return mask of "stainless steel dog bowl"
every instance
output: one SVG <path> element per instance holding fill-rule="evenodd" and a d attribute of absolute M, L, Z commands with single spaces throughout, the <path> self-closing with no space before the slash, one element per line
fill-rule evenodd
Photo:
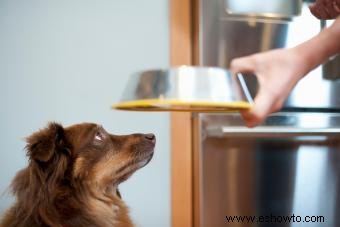
<path fill-rule="evenodd" d="M 247 109 L 251 107 L 252 100 L 241 74 L 233 75 L 226 69 L 211 67 L 202 67 L 182 66 L 177 68 L 173 68 L 166 70 L 152 70 L 140 72 L 132 75 L 123 94 L 120 102 L 111 107 L 122 110 L 145 111 L 176 111 L 199 112 L 222 112 L 237 111 Z"/>

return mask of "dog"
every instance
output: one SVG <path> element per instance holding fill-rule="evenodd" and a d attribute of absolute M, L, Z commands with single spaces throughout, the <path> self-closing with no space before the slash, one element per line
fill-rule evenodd
<path fill-rule="evenodd" d="M 1 222 L 0 227 L 76 227 L 132 227 L 133 223 L 129 216 L 128 208 L 120 196 L 118 185 L 129 178 L 134 172 L 147 164 L 152 158 L 156 141 L 154 134 L 112 135 L 105 131 L 102 126 L 91 123 L 76 124 L 65 128 L 60 124 L 52 122 L 43 129 L 34 133 L 26 139 L 27 143 L 26 148 L 28 159 L 28 166 L 17 173 L 11 185 L 12 191 L 16 198 L 16 202 L 5 214 Z"/>

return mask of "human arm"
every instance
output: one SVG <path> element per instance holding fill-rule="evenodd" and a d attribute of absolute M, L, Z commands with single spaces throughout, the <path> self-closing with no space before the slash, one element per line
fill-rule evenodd
<path fill-rule="evenodd" d="M 255 98 L 253 107 L 249 110 L 241 112 L 245 122 L 248 127 L 253 127 L 259 124 L 271 113 L 279 110 L 291 91 L 299 80 L 303 77 L 310 71 L 327 60 L 330 57 L 340 52 L 340 18 L 339 16 L 331 26 L 323 30 L 317 35 L 309 40 L 295 47 L 286 49 L 277 49 L 240 58 L 234 59 L 231 63 L 230 68 L 234 73 L 241 72 L 248 72 L 256 75 L 259 83 L 259 91 Z"/>

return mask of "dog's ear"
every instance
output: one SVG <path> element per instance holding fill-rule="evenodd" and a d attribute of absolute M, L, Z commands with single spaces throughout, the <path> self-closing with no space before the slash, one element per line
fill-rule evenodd
<path fill-rule="evenodd" d="M 69 153 L 69 149 L 66 141 L 64 129 L 60 124 L 56 123 L 50 123 L 47 127 L 33 134 L 26 139 L 27 143 L 26 150 L 27 148 L 27 154 L 31 160 L 35 160 L 41 162 L 48 162 L 52 158 L 54 154 L 59 153 L 57 152 Z"/>

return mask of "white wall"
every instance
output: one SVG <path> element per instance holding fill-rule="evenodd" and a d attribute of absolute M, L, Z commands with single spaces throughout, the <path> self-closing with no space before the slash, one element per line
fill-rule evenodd
<path fill-rule="evenodd" d="M 157 144 L 154 158 L 150 163 L 121 185 L 121 192 L 131 211 L 132 216 L 138 226 L 157 227 L 170 226 L 169 127 L 169 116 L 165 113 L 146 113 L 122 112 L 111 110 L 109 106 L 118 100 L 130 74 L 136 71 L 150 68 L 169 67 L 168 20 L 168 0 L 0 0 L 0 145 L 0 193 L 6 189 L 15 173 L 26 164 L 24 137 L 45 126 L 48 121 L 56 121 L 66 125 L 85 121 L 100 123 L 110 132 L 118 134 L 137 132 L 154 132 L 157 136 Z M 0 196 L 0 214 L 4 211 L 14 199 L 7 194 Z"/>

